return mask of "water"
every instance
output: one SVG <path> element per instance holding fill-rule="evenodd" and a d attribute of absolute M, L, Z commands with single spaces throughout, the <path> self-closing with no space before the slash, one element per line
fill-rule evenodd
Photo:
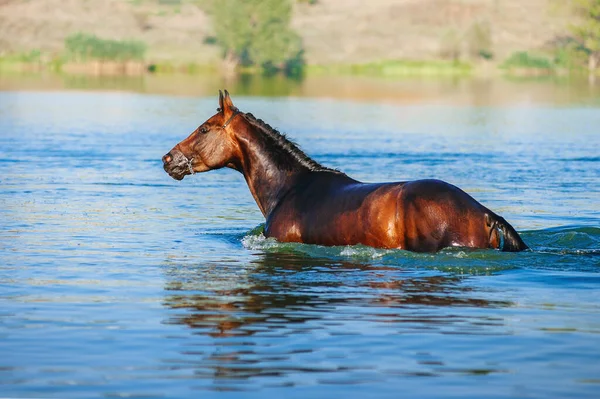
<path fill-rule="evenodd" d="M 277 243 L 260 235 L 262 218 L 240 174 L 225 169 L 174 181 L 163 172 L 160 157 L 215 111 L 217 97 L 178 97 L 124 93 L 0 92 L 0 396 L 43 398 L 146 397 L 329 397 L 596 398 L 600 391 L 600 111 L 589 102 L 552 105 L 525 103 L 514 105 L 386 104 L 307 98 L 232 96 L 236 105 L 288 133 L 315 159 L 367 182 L 435 177 L 456 184 L 515 225 L 533 250 L 522 254 L 454 249 L 435 254 L 419 254 L 362 247 L 325 247 Z"/>

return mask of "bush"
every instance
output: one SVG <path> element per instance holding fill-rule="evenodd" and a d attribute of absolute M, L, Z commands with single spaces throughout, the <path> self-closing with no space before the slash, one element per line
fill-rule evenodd
<path fill-rule="evenodd" d="M 107 61 L 126 61 L 135 60 L 140 61 L 144 59 L 146 50 L 146 46 L 143 42 L 131 40 L 127 41 L 120 41 L 108 39 L 101 39 L 94 35 L 82 33 L 78 33 L 68 36 L 65 40 L 65 46 L 71 59 L 78 61 L 100 60 Z"/>
<path fill-rule="evenodd" d="M 503 63 L 501 67 L 506 69 L 519 68 L 524 68 L 543 69 L 550 70 L 554 69 L 554 65 L 552 61 L 546 57 L 542 56 L 534 55 L 524 51 L 522 52 L 515 52 Z"/>

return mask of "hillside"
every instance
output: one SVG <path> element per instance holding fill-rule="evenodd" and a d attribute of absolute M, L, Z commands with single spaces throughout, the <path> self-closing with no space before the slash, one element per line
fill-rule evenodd
<path fill-rule="evenodd" d="M 306 59 L 309 64 L 343 64 L 395 59 L 436 59 L 449 45 L 462 53 L 467 51 L 465 38 L 476 23 L 488 29 L 491 42 L 489 46 L 495 60 L 502 60 L 515 51 L 541 48 L 565 35 L 571 17 L 565 1 L 551 0 L 369 0 L 319 0 L 315 5 L 304 2 L 295 3 L 292 25 L 303 38 Z M 147 59 L 152 62 L 163 62 L 209 64 L 218 61 L 220 54 L 218 47 L 204 41 L 213 35 L 212 20 L 204 5 L 208 1 L 173 0 L 0 0 L 0 54 L 12 54 L 38 50 L 48 54 L 59 54 L 63 49 L 65 36 L 78 32 L 92 33 L 104 38 L 141 40 L 148 45 Z"/>

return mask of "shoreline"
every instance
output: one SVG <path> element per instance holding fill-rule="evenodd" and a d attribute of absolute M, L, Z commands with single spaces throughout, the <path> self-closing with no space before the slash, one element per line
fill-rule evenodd
<path fill-rule="evenodd" d="M 325 65 L 309 64 L 304 67 L 300 76 L 311 75 L 333 75 L 362 76 L 393 77 L 425 77 L 462 76 L 471 77 L 494 76 L 529 77 L 552 76 L 581 75 L 590 75 L 589 71 L 581 68 L 541 68 L 521 66 L 507 68 L 498 63 L 485 62 L 475 63 L 446 61 L 442 60 L 410 60 L 389 60 L 360 64 L 331 64 Z M 55 73 L 86 76 L 138 76 L 151 74 L 162 75 L 176 75 L 180 74 L 191 75 L 208 74 L 225 75 L 216 64 L 203 64 L 149 63 L 134 61 L 127 61 L 121 62 L 96 60 L 82 63 L 70 62 L 61 63 L 56 61 L 42 62 L 33 62 L 13 60 L 7 57 L 0 59 L 0 73 Z M 228 76 L 259 75 L 265 75 L 261 68 L 241 68 L 235 73 Z M 600 68 L 594 74 L 600 76 Z M 294 75 L 289 79 L 296 79 Z"/>
<path fill-rule="evenodd" d="M 122 75 L 100 76 L 70 74 L 47 71 L 11 72 L 0 72 L 0 92 L 17 91 L 57 92 L 113 92 L 186 97 L 212 97 L 221 89 L 225 88 L 239 96 L 255 96 L 301 98 L 313 98 L 327 100 L 368 102 L 386 104 L 418 104 L 463 105 L 468 104 L 480 106 L 497 105 L 503 106 L 541 104 L 558 105 L 572 103 L 574 93 L 586 103 L 594 106 L 600 103 L 600 86 L 591 85 L 584 75 L 518 77 L 499 75 L 475 76 L 456 75 L 436 76 L 426 75 L 414 76 L 383 76 L 328 74 L 307 74 L 301 79 L 289 79 L 283 76 L 244 75 L 235 77 L 225 77 L 215 73 L 181 74 L 148 73 L 140 75 Z"/>

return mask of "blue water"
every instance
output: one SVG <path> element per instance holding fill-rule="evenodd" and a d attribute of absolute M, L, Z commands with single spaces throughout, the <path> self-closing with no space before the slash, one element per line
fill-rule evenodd
<path fill-rule="evenodd" d="M 547 106 L 536 105 L 502 106 L 401 105 L 291 98 L 235 97 L 234 103 L 287 133 L 317 160 L 367 182 L 435 177 L 456 184 L 513 224 L 533 250 L 523 253 L 453 249 L 433 255 L 359 247 L 325 247 L 277 243 L 260 235 L 262 217 L 239 173 L 227 169 L 174 181 L 163 172 L 160 157 L 214 112 L 217 98 L 183 98 L 120 93 L 54 92 L 2 92 L 0 102 L 0 397 L 65 398 L 134 397 L 440 398 L 598 398 L 600 387 L 600 109 L 583 105 Z"/>

